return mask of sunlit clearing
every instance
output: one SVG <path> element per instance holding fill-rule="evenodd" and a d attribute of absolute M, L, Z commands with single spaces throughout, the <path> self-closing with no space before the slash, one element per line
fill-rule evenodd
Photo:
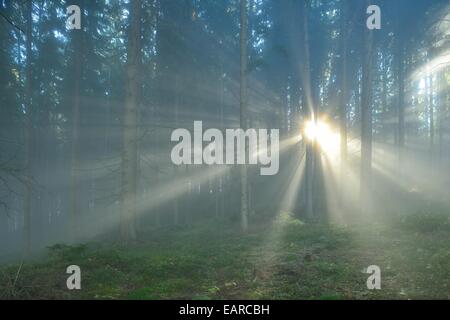
<path fill-rule="evenodd" d="M 323 151 L 334 154 L 338 153 L 340 145 L 340 135 L 337 133 L 332 131 L 331 126 L 327 123 L 320 120 L 316 121 L 310 120 L 305 122 L 304 129 L 304 135 L 308 140 L 317 142 L 317 143 Z"/>

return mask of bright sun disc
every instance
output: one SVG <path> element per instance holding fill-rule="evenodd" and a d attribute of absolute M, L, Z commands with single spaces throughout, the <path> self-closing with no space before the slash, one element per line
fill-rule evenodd
<path fill-rule="evenodd" d="M 340 138 L 339 134 L 332 132 L 330 125 L 322 121 L 317 121 L 317 122 L 310 120 L 305 123 L 304 130 L 305 135 L 308 140 L 317 142 L 321 148 L 325 151 L 330 152 L 337 152 L 339 148 L 340 144 Z"/>

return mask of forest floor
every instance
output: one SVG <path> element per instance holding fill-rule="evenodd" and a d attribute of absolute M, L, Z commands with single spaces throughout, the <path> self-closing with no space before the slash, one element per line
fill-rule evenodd
<path fill-rule="evenodd" d="M 57 245 L 50 248 L 47 255 L 35 261 L 0 267 L 0 299 L 244 299 L 450 299 L 450 221 L 448 215 L 432 214 L 417 214 L 406 217 L 393 217 L 382 222 L 339 227 L 315 224 L 305 224 L 287 214 L 281 214 L 275 221 L 257 224 L 245 235 L 235 231 L 236 227 L 224 230 L 218 227 L 223 224 L 213 223 L 165 232 L 154 232 L 141 242 L 129 247 L 93 244 L 74 246 Z M 66 287 L 66 267 L 73 264 L 80 265 L 82 272 L 82 290 L 69 291 Z M 369 274 L 364 273 L 364 269 L 374 264 L 381 268 L 381 290 L 368 290 L 366 283 Z"/>

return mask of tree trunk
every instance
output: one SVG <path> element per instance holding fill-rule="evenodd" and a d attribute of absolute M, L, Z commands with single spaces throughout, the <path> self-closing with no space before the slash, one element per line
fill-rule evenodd
<path fill-rule="evenodd" d="M 434 143 L 435 135 L 435 129 L 434 112 L 433 91 L 433 74 L 430 73 L 428 76 L 429 78 L 429 90 L 428 94 L 429 106 L 429 120 L 430 124 L 429 131 L 429 136 L 430 140 L 429 141 L 430 153 L 431 161 L 433 158 Z"/>
<path fill-rule="evenodd" d="M 179 124 L 179 111 L 180 89 L 180 84 L 179 75 L 175 75 L 175 86 L 174 84 L 175 90 L 174 112 L 175 124 L 175 128 L 178 128 Z M 179 200 L 177 196 L 173 200 L 173 222 L 175 226 L 179 225 Z M 180 174 L 179 171 L 179 167 L 175 165 L 174 168 L 174 174 L 177 179 Z M 184 195 L 182 194 L 179 196 L 181 197 Z"/>
<path fill-rule="evenodd" d="M 128 39 L 128 44 L 126 82 L 126 91 L 124 115 L 123 143 L 122 166 L 122 197 L 121 220 L 121 237 L 124 242 L 132 241 L 136 240 L 136 202 L 138 159 L 138 107 L 140 99 L 140 88 L 141 84 L 140 79 L 141 45 L 141 0 L 134 0 L 130 2 L 130 23 Z"/>
<path fill-rule="evenodd" d="M 74 78 L 72 98 L 72 110 L 71 155 L 70 191 L 69 224 L 69 229 L 70 241 L 76 241 L 80 234 L 81 229 L 80 222 L 79 191 L 79 186 L 80 182 L 79 175 L 79 159 L 80 137 L 79 133 L 80 121 L 80 99 L 81 93 L 82 71 L 83 56 L 84 52 L 83 47 L 83 30 L 72 30 L 73 38 L 73 43 L 74 71 L 73 76 Z M 81 3 L 81 10 L 84 10 L 83 5 L 85 3 Z"/>
<path fill-rule="evenodd" d="M 345 1 L 342 1 L 341 8 L 341 84 L 340 105 L 339 109 L 340 127 L 340 147 L 341 167 L 340 172 L 341 187 L 340 197 L 343 201 L 344 192 L 345 188 L 343 188 L 345 180 L 345 171 L 347 160 L 347 99 L 348 95 L 347 84 L 347 6 Z"/>
<path fill-rule="evenodd" d="M 29 0 L 27 4 L 26 18 L 27 22 L 26 33 L 26 55 L 27 59 L 26 72 L 26 90 L 25 88 L 26 99 L 25 132 L 25 144 L 24 148 L 25 152 L 25 161 L 26 179 L 24 201 L 24 248 L 26 254 L 31 253 L 31 205 L 32 183 L 32 172 L 31 168 L 32 158 L 31 152 L 33 135 L 33 125 L 32 123 L 33 119 L 32 96 L 32 40 L 33 42 L 32 35 L 32 13 L 33 1 Z"/>
<path fill-rule="evenodd" d="M 221 71 L 220 73 L 221 77 L 220 100 L 220 127 L 222 131 L 222 133 L 225 133 L 224 122 L 224 114 L 225 92 L 225 83 L 223 73 L 224 75 L 224 67 L 223 56 L 221 56 L 220 61 Z M 226 172 L 219 177 L 220 185 L 220 216 L 222 219 L 225 215 L 225 191 L 227 172 Z"/>
<path fill-rule="evenodd" d="M 386 122 L 388 119 L 388 100 L 387 102 L 388 94 L 388 75 L 389 71 L 387 57 L 386 59 L 386 54 L 383 54 L 383 65 L 382 86 L 382 95 L 381 99 L 382 107 L 382 132 L 381 134 L 384 142 L 388 141 L 389 135 L 388 137 L 388 132 L 389 128 Z"/>
<path fill-rule="evenodd" d="M 243 130 L 247 129 L 247 80 L 247 34 L 248 30 L 247 9 L 247 0 L 240 0 L 240 21 L 241 25 L 240 32 L 240 126 Z M 245 232 L 248 228 L 248 186 L 247 167 L 244 163 L 240 168 L 241 174 L 240 173 L 241 185 L 241 229 Z M 246 145 L 245 149 L 246 153 L 248 149 Z"/>
<path fill-rule="evenodd" d="M 310 121 L 315 121 L 314 108 L 312 102 L 310 59 L 309 34 L 308 25 L 308 13 L 309 5 L 307 0 L 303 0 L 300 4 L 301 18 L 303 22 L 302 27 L 302 55 L 303 61 L 301 71 L 301 77 L 303 92 L 302 100 L 303 110 L 306 119 Z M 304 140 L 306 144 L 305 163 L 305 198 L 306 216 L 310 221 L 314 216 L 313 198 L 314 164 L 314 141 L 310 141 Z"/>
<path fill-rule="evenodd" d="M 446 95 L 444 82 L 445 80 L 445 76 L 444 72 L 441 72 L 438 77 L 438 85 L 437 92 L 439 92 L 439 98 L 438 121 L 438 134 L 439 162 L 442 167 L 443 161 L 443 138 L 444 132 L 443 127 L 444 109 L 446 106 Z"/>
<path fill-rule="evenodd" d="M 369 206 L 372 169 L 372 119 L 371 100 L 372 78 L 372 66 L 373 34 L 374 32 L 365 27 L 364 34 L 364 55 L 362 69 L 362 80 L 361 103 L 361 166 L 360 185 L 361 207 L 365 212 Z"/>
<path fill-rule="evenodd" d="M 401 12 L 399 7 L 399 13 L 397 24 L 397 71 L 398 91 L 397 104 L 398 126 L 397 136 L 398 152 L 398 167 L 401 175 L 401 169 L 403 161 L 404 154 L 405 140 L 405 121 L 404 98 L 405 94 L 404 63 L 404 57 L 403 38 L 402 29 L 403 27 L 400 21 Z"/>

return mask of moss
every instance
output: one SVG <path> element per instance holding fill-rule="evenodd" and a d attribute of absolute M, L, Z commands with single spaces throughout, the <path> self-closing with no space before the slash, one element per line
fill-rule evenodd
<path fill-rule="evenodd" d="M 89 244 L 76 246 L 57 245 L 49 248 L 48 256 L 40 260 L 23 264 L 17 282 L 12 286 L 20 265 L 0 267 L 0 298 L 33 299 L 366 299 L 449 298 L 450 289 L 446 284 L 450 283 L 450 231 L 440 225 L 442 217 L 409 217 L 406 222 L 395 224 L 358 226 L 341 228 L 317 224 L 309 225 L 286 215 L 275 223 L 257 226 L 245 235 L 236 232 L 234 226 L 219 229 L 215 226 L 202 225 L 178 230 L 171 234 L 151 235 L 148 240 L 138 245 L 127 247 L 112 245 Z M 372 264 L 380 265 L 382 272 L 382 291 L 369 291 L 366 287 L 367 274 L 362 273 L 363 269 Z M 68 291 L 65 286 L 67 275 L 64 270 L 71 264 L 78 264 L 82 270 L 82 291 Z M 417 226 L 426 220 L 427 228 Z"/>

